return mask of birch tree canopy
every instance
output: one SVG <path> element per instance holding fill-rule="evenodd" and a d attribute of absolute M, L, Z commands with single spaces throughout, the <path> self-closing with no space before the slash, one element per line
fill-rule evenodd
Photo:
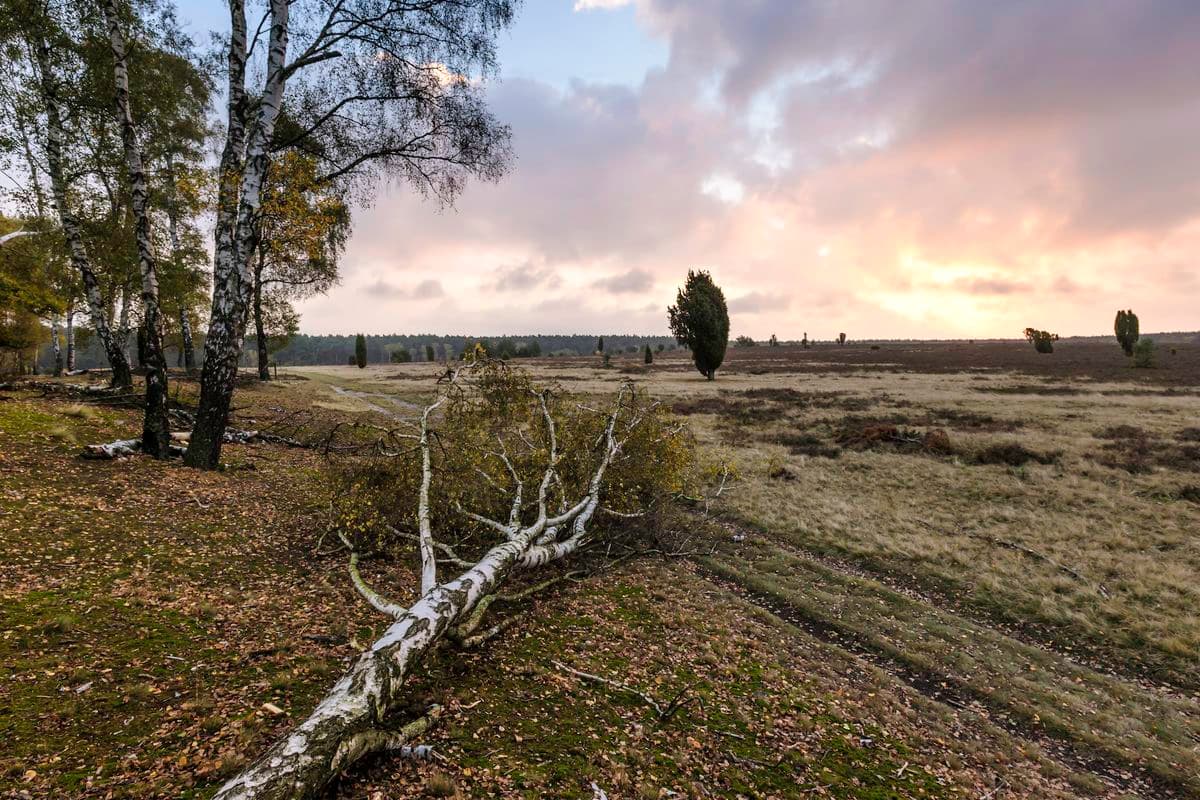
<path fill-rule="evenodd" d="M 244 0 L 231 0 L 227 63 L 227 125 L 220 166 L 215 231 L 213 297 L 197 415 L 185 460 L 191 467 L 217 468 L 254 284 L 252 267 L 267 171 L 274 156 L 296 148 L 316 159 L 316 183 L 337 182 L 353 189 L 359 199 L 369 200 L 384 175 L 401 178 L 419 192 L 450 202 L 470 177 L 498 180 L 510 162 L 509 131 L 487 109 L 480 80 L 496 68 L 495 36 L 512 21 L 517 0 L 313 0 L 306 2 L 271 1 L 257 20 L 248 19 Z M 247 76 L 262 77 L 252 90 Z"/>

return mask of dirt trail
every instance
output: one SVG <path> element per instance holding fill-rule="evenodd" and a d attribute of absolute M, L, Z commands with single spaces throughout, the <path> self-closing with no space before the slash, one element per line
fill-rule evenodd
<path fill-rule="evenodd" d="M 1005 632 L 897 592 L 872 580 L 818 561 L 777 542 L 770 541 L 798 565 L 806 563 L 837 577 L 792 603 L 783 591 L 772 591 L 768 585 L 774 576 L 746 569 L 749 564 L 721 556 L 698 559 L 703 576 L 823 641 L 863 658 L 929 698 L 980 717 L 1022 739 L 1035 743 L 1057 760 L 1077 770 L 1093 774 L 1113 791 L 1149 798 L 1195 797 L 1195 782 L 1155 770 L 1133 758 L 1122 758 L 1119 732 L 1101 728 L 1091 743 L 1074 737 L 1072 725 L 1108 720 L 1110 709 L 1102 705 L 1083 708 L 1087 689 L 1102 695 L 1109 689 L 1134 698 L 1151 713 L 1178 723 L 1184 731 L 1169 749 L 1172 755 L 1183 754 L 1197 742 L 1192 701 L 1147 694 L 1145 688 L 1068 661 L 1059 654 L 1043 650 L 1008 636 Z M 1079 716 L 1053 719 L 1055 707 L 1045 700 L 1025 702 L 1020 685 L 1001 666 L 1015 656 L 1040 659 L 1037 668 L 1050 677 L 1049 688 L 1062 687 L 1061 702 Z M 941 639 L 953 639 L 967 658 L 978 657 L 973 665 L 955 670 L 919 646 Z M 884 599 L 888 595 L 904 598 L 898 621 Z M 870 592 L 837 584 L 839 580 L 875 584 Z M 805 586 L 815 576 L 804 573 Z M 908 632 L 897 636 L 897 626 Z"/>
<path fill-rule="evenodd" d="M 329 385 L 336 395 L 349 397 L 359 400 L 370 410 L 398 419 L 405 419 L 413 417 L 421 412 L 421 406 L 402 400 L 396 396 L 380 392 L 366 392 L 350 389 L 334 384 Z M 395 406 L 401 411 L 407 413 L 403 414 L 372 402 L 367 398 L 379 398 L 387 401 Z"/>

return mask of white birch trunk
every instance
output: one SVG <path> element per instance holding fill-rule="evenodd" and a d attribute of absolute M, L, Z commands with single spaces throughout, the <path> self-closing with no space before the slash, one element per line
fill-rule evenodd
<path fill-rule="evenodd" d="M 61 377 L 64 368 L 57 314 L 50 318 L 50 329 L 52 353 L 54 361 L 53 373 L 55 377 Z"/>
<path fill-rule="evenodd" d="M 68 308 L 66 314 L 66 370 L 72 373 L 76 368 L 76 356 L 75 339 L 74 316 L 75 314 L 73 302 Z"/>
<path fill-rule="evenodd" d="M 289 4 L 286 0 L 270 0 L 271 25 L 266 78 L 256 118 L 245 147 L 245 162 L 241 157 L 244 134 L 243 106 L 245 99 L 246 26 L 244 0 L 231 0 L 232 31 L 229 55 L 230 117 L 219 193 L 215 251 L 213 304 L 206 346 L 199 406 L 186 461 L 191 466 L 212 469 L 218 465 L 223 431 L 226 425 L 254 286 L 252 265 L 256 220 L 261 203 L 261 192 L 269 160 L 269 148 L 283 97 L 286 79 L 285 64 L 288 40 Z"/>
<path fill-rule="evenodd" d="M 46 155 L 53 199 L 68 246 L 72 264 L 80 274 L 93 328 L 107 356 L 113 371 L 112 385 L 124 387 L 132 385 L 132 376 L 126 355 L 118 344 L 110 327 L 100 288 L 100 284 L 84 246 L 81 225 L 68 206 L 63 151 L 65 135 L 48 43 L 43 39 L 37 43 L 36 56 L 40 75 L 39 88 L 46 115 Z"/>
<path fill-rule="evenodd" d="M 174 154 L 168 150 L 166 157 L 166 171 L 168 196 L 166 205 L 172 262 L 176 270 L 183 270 L 182 247 L 179 231 L 179 216 L 178 197 L 175 172 Z M 179 301 L 179 321 L 181 338 L 180 361 L 186 372 L 191 373 L 194 369 L 195 362 L 193 338 L 188 309 L 187 298 L 180 296 Z"/>
<path fill-rule="evenodd" d="M 183 366 L 186 372 L 193 373 L 195 366 L 195 352 L 193 336 L 190 318 L 186 305 L 181 304 L 179 313 L 182 344 L 182 358 Z"/>
<path fill-rule="evenodd" d="M 131 302 L 128 283 L 122 285 L 120 293 L 120 306 L 118 318 L 117 340 L 119 345 L 128 358 L 129 335 L 130 331 Z"/>
<path fill-rule="evenodd" d="M 117 115 L 120 125 L 135 224 L 135 236 L 138 254 L 143 312 L 144 352 L 146 406 L 143 424 L 143 451 L 159 458 L 167 458 L 170 453 L 170 430 L 167 411 L 167 382 L 165 357 L 163 352 L 157 268 L 153 252 L 149 204 L 149 190 L 146 178 L 143 158 L 130 105 L 126 41 L 120 26 L 115 0 L 104 0 L 103 9 L 108 28 L 110 48 L 112 52 Z M 128 303 L 127 297 L 122 322 L 127 327 L 126 310 Z"/>

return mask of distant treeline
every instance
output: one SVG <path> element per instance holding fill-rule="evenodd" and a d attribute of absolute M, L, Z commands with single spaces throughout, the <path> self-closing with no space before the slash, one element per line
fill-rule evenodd
<path fill-rule="evenodd" d="M 488 337 L 427 334 L 405 335 L 366 335 L 367 363 L 387 363 L 393 360 L 393 352 L 406 350 L 413 361 L 426 361 L 431 347 L 435 361 L 457 357 L 466 349 L 473 348 L 476 342 L 482 343 L 490 354 L 524 356 L 536 354 L 545 357 L 589 355 L 597 351 L 602 339 L 604 351 L 611 354 L 640 351 L 648 344 L 653 350 L 677 349 L 676 341 L 668 336 L 608 335 L 553 335 L 535 334 L 518 336 Z M 297 334 L 282 348 L 273 354 L 273 360 L 281 366 L 326 365 L 345 364 L 354 355 L 355 335 L 315 335 Z M 243 363 L 252 363 L 255 346 L 251 336 L 243 350 Z"/>
<path fill-rule="evenodd" d="M 586 355 L 594 353 L 601 337 L 586 335 L 541 335 L 498 337 L 478 337 L 423 334 L 366 336 L 369 364 L 390 362 L 392 350 L 407 349 L 413 361 L 425 361 L 427 344 L 434 347 L 436 360 L 441 360 L 447 346 L 456 357 L 469 342 L 483 341 L 489 352 L 499 355 L 502 346 L 511 347 L 514 354 L 527 353 L 535 341 L 541 356 Z M 355 335 L 313 335 L 297 334 L 272 357 L 280 365 L 322 365 L 345 364 L 354 351 Z M 664 336 L 604 335 L 605 351 L 613 355 L 631 352 L 631 348 L 640 350 L 648 343 L 656 352 L 661 344 L 665 350 L 679 349 L 673 338 Z M 95 339 L 86 328 L 79 328 L 78 368 L 95 368 L 108 366 L 104 354 Z M 1014 339 L 875 339 L 855 340 L 850 338 L 849 345 L 957 342 L 996 343 L 1021 341 Z M 1184 331 L 1145 334 L 1162 345 L 1200 343 L 1200 332 Z M 253 366 L 257 344 L 251 335 L 243 348 L 241 364 L 245 366 Z M 180 365 L 177 344 L 168 336 L 165 349 L 168 363 L 172 367 Z M 38 354 L 39 368 L 44 371 L 52 369 L 52 355 L 49 347 L 42 347 Z M 1061 343 L 1114 340 L 1110 335 L 1062 337 Z M 197 362 L 203 359 L 203 333 L 196 334 Z M 128 348 L 130 361 L 137 364 L 132 342 Z M 811 338 L 811 344 L 827 345 L 832 342 Z M 782 345 L 798 345 L 799 341 L 781 340 Z"/>

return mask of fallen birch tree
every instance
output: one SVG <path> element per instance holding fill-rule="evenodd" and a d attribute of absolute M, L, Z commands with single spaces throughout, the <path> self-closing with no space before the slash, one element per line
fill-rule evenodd
<path fill-rule="evenodd" d="M 498 592 L 514 576 L 572 556 L 605 533 L 598 512 L 622 525 L 657 497 L 676 493 L 692 459 L 690 443 L 659 406 L 629 385 L 623 386 L 607 411 L 590 408 L 559 393 L 533 387 L 526 376 L 495 362 L 468 364 L 442 378 L 438 395 L 407 428 L 388 431 L 375 445 L 373 457 L 342 472 L 333 525 L 350 551 L 348 568 L 353 587 L 372 608 L 393 620 L 380 638 L 357 659 L 310 715 L 216 793 L 217 800 L 319 797 L 340 772 L 368 754 L 410 747 L 413 728 L 394 718 L 393 711 L 404 705 L 404 683 L 423 658 L 442 643 L 476 644 L 507 626 L 503 620 L 481 631 L 489 606 L 516 598 Z M 403 601 L 370 585 L 358 569 L 363 549 L 381 547 L 416 541 L 419 567 L 415 597 Z M 473 557 L 460 557 L 468 546 L 481 553 Z"/>

